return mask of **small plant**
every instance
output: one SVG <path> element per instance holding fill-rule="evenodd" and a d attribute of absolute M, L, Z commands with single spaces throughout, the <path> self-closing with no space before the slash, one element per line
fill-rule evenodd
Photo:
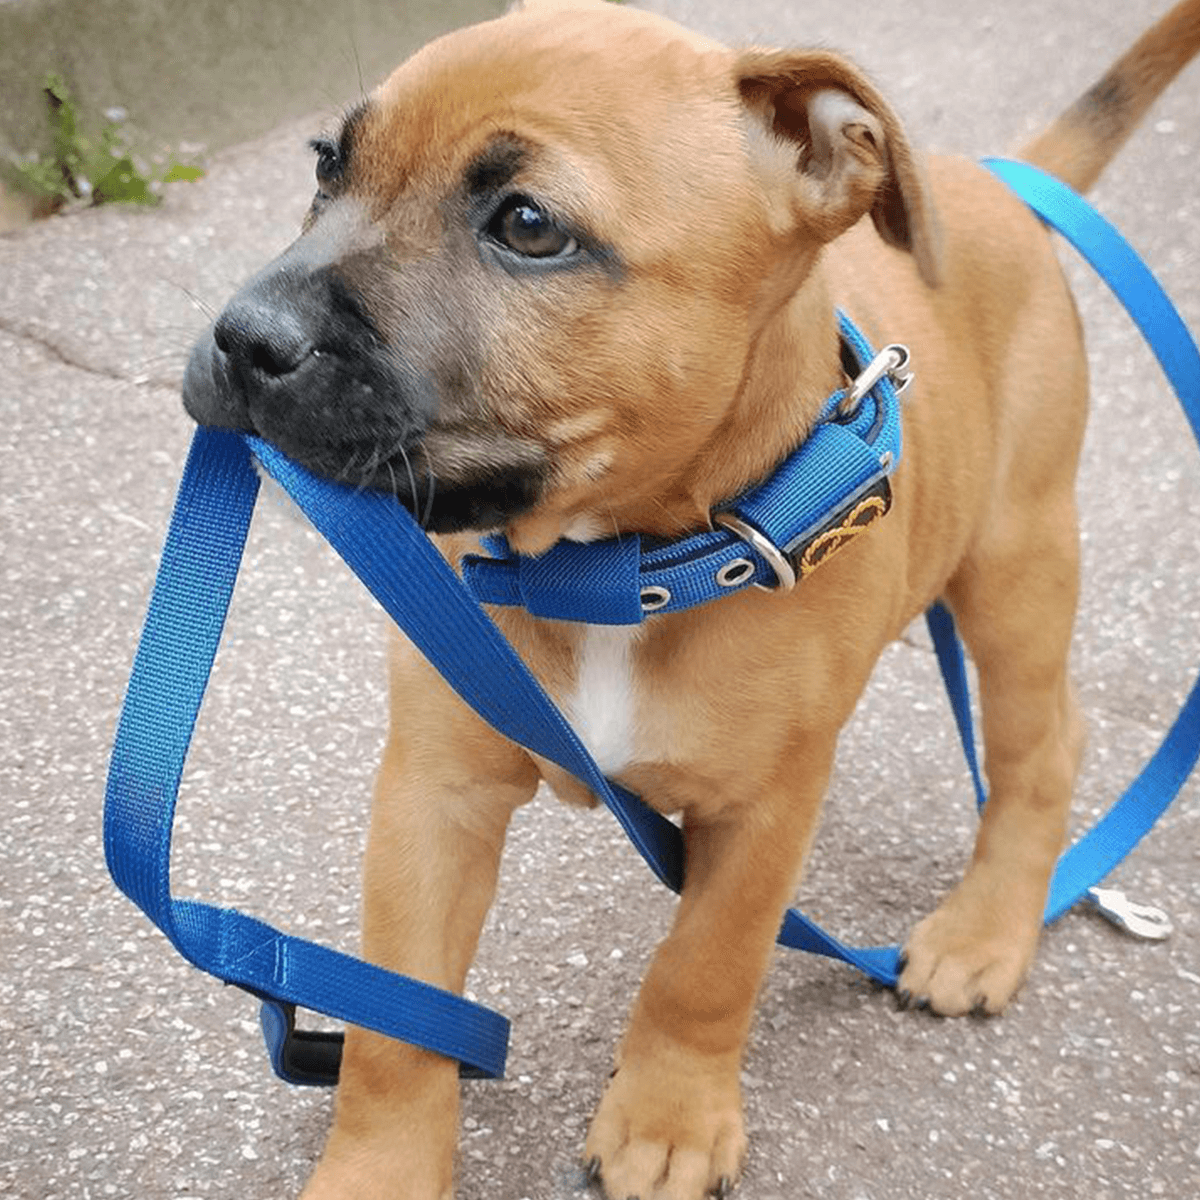
<path fill-rule="evenodd" d="M 171 161 L 161 174 L 153 175 L 145 165 L 136 160 L 121 128 L 125 116 L 122 110 L 108 110 L 98 140 L 87 137 L 80 128 L 77 108 L 61 75 L 48 74 L 43 89 L 49 105 L 52 125 L 52 152 L 50 158 L 34 155 L 9 161 L 9 173 L 15 186 L 34 198 L 39 215 L 48 215 L 72 204 L 128 203 L 150 205 L 160 202 L 160 183 L 197 179 L 205 173 L 201 167 Z"/>

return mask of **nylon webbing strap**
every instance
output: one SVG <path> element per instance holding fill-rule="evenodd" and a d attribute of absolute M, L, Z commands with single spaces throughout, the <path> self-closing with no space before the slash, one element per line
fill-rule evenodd
<path fill-rule="evenodd" d="M 116 736 L 106 792 L 105 848 L 113 879 L 194 965 L 265 999 L 264 1029 L 277 1071 L 296 1082 L 333 1082 L 320 1068 L 287 1070 L 283 1040 L 293 1034 L 291 1006 L 307 1008 L 444 1053 L 485 1076 L 502 1074 L 508 1022 L 479 1005 L 281 932 L 243 913 L 171 897 L 169 883 L 171 832 L 183 765 L 226 615 L 258 486 L 249 450 L 279 482 L 462 698 L 503 733 L 577 775 L 605 801 L 659 879 L 678 892 L 683 882 L 682 837 L 675 825 L 605 777 L 537 682 L 413 520 L 393 499 L 319 480 L 263 442 L 205 428 L 195 434 Z M 781 929 L 780 942 L 852 962 L 878 978 L 895 980 L 895 950 L 847 947 L 795 912 Z M 313 1041 L 317 1063 L 330 1061 L 329 1045 Z"/>
<path fill-rule="evenodd" d="M 196 433 L 183 478 L 117 732 L 107 780 L 104 828 L 106 861 L 117 885 L 157 924 L 186 959 L 219 978 L 277 1002 L 274 1020 L 283 1020 L 295 1003 L 430 1048 L 462 1062 L 471 1074 L 503 1075 L 509 1023 L 496 1013 L 454 995 L 281 932 L 238 911 L 171 897 L 169 883 L 172 826 L 183 766 L 229 604 L 258 487 L 247 444 L 237 435 L 202 429 Z"/>
<path fill-rule="evenodd" d="M 683 844 L 679 828 L 628 791 L 607 779 L 535 678 L 415 523 L 393 500 L 378 494 L 356 492 L 314 477 L 264 442 L 249 439 L 264 468 L 281 484 L 455 691 L 501 733 L 563 767 L 587 784 L 612 811 L 658 879 L 677 892 L 683 883 Z M 848 961 L 884 982 L 895 982 L 896 947 L 853 948 L 844 944 L 794 910 L 781 927 L 780 943 Z"/>

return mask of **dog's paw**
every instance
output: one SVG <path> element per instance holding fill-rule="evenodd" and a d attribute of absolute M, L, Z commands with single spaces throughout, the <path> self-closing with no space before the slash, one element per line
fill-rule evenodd
<path fill-rule="evenodd" d="M 692 1070 L 681 1072 L 627 1059 L 610 1081 L 592 1123 L 583 1154 L 589 1181 L 602 1183 L 606 1196 L 613 1200 L 699 1200 L 708 1195 L 728 1197 L 740 1173 L 747 1146 L 736 1067 L 718 1071 Z"/>
<path fill-rule="evenodd" d="M 1040 909 L 1027 905 L 1023 914 L 1013 905 L 997 901 L 997 893 L 988 888 L 973 886 L 970 877 L 945 899 L 938 909 L 916 926 L 903 949 L 901 972 L 896 991 L 900 1006 L 926 1008 L 941 1016 L 990 1015 L 1001 1012 L 1017 992 L 1032 963 L 1040 931 Z"/>

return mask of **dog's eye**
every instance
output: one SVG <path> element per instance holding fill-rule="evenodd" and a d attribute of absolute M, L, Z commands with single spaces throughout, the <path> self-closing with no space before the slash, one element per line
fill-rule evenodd
<path fill-rule="evenodd" d="M 553 218 L 534 202 L 524 197 L 516 196 L 506 201 L 493 217 L 487 228 L 488 235 L 514 252 L 525 257 L 542 259 L 569 256 L 579 249 L 576 240 L 556 223 Z"/>
<path fill-rule="evenodd" d="M 315 138 L 310 143 L 310 147 L 317 154 L 316 179 L 319 187 L 323 189 L 330 187 L 339 180 L 343 169 L 343 163 L 338 145 L 329 138 Z"/>

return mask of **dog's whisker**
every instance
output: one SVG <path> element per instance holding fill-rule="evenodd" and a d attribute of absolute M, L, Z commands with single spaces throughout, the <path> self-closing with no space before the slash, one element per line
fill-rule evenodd
<path fill-rule="evenodd" d="M 655 498 L 653 502 L 658 509 L 668 518 L 673 525 L 676 533 L 683 534 L 687 534 L 692 529 L 687 522 L 679 516 L 671 511 L 660 499 Z"/>
<path fill-rule="evenodd" d="M 614 511 L 610 505 L 606 505 L 606 511 L 608 519 L 611 524 L 615 538 L 619 540 L 621 536 L 621 530 Z"/>
<path fill-rule="evenodd" d="M 377 446 L 368 453 L 361 472 L 362 484 L 367 485 L 386 461 L 381 447 Z"/>
<path fill-rule="evenodd" d="M 369 94 L 365 82 L 361 58 L 356 39 L 352 39 L 351 48 L 353 53 L 359 89 L 361 103 L 367 103 L 369 99 Z"/>
<path fill-rule="evenodd" d="M 420 518 L 420 526 L 422 530 L 427 530 L 432 516 L 436 485 L 436 477 L 430 462 L 426 459 L 426 471 L 428 483 L 428 490 L 425 505 Z"/>
<path fill-rule="evenodd" d="M 362 476 L 358 466 L 358 452 L 352 450 L 335 477 L 337 481 L 361 489 Z"/>
<path fill-rule="evenodd" d="M 399 500 L 399 491 L 398 482 L 393 466 L 394 460 L 398 457 L 403 461 L 411 496 L 411 512 L 416 518 L 419 498 L 419 489 L 410 458 L 403 444 L 403 439 L 399 439 L 390 446 L 385 447 L 381 445 L 376 448 L 372 461 L 372 474 L 382 466 L 387 469 L 391 485 L 392 494 Z"/>
<path fill-rule="evenodd" d="M 387 472 L 389 478 L 391 495 L 395 496 L 397 493 L 397 482 L 394 470 L 390 461 L 385 460 L 383 465 Z"/>
<path fill-rule="evenodd" d="M 139 372 L 143 372 L 164 367 L 177 367 L 181 370 L 186 364 L 188 351 L 182 347 L 172 349 L 165 349 L 157 353 L 144 356 L 138 360 L 137 365 Z"/>
<path fill-rule="evenodd" d="M 414 472 L 411 463 L 410 457 L 402 445 L 397 445 L 397 450 L 403 462 L 407 474 L 412 502 L 412 510 L 415 516 L 418 500 L 418 489 Z"/>
<path fill-rule="evenodd" d="M 218 310 L 208 303 L 187 287 L 180 285 L 179 289 L 193 306 L 204 315 L 207 320 L 214 321 L 218 315 Z"/>

